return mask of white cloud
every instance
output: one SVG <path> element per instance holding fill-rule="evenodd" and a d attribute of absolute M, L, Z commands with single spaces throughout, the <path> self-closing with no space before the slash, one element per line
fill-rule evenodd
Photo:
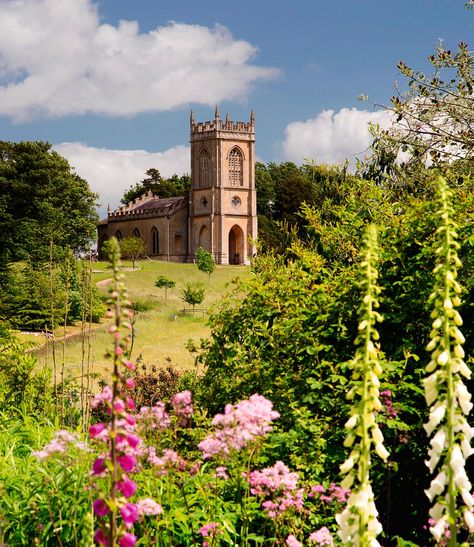
<path fill-rule="evenodd" d="M 101 218 L 106 213 L 108 203 L 113 208 L 117 207 L 124 191 L 144 178 L 146 170 L 153 167 L 158 169 L 163 176 L 168 177 L 176 173 L 180 175 L 190 172 L 190 155 L 189 148 L 183 145 L 175 146 L 163 152 L 149 152 L 142 150 L 114 150 L 90 147 L 84 144 L 76 142 L 54 144 L 53 149 L 67 159 L 77 174 L 88 181 L 92 190 L 99 194 L 100 210 Z"/>
<path fill-rule="evenodd" d="M 318 163 L 342 163 L 348 158 L 350 165 L 354 166 L 356 156 L 361 158 L 372 141 L 368 129 L 368 122 L 377 123 L 384 128 L 390 126 L 390 114 L 386 111 L 371 112 L 363 110 L 343 108 L 337 113 L 333 110 L 325 110 L 319 113 L 316 117 L 302 122 L 298 121 L 288 124 L 285 130 L 285 137 L 282 145 L 284 158 L 299 163 L 305 158 L 312 158 Z"/>
<path fill-rule="evenodd" d="M 234 39 L 226 28 L 219 26 L 213 28 L 172 22 L 146 33 L 141 33 L 137 21 L 121 21 L 118 26 L 100 23 L 99 14 L 93 0 L 0 0 L 2 15 L 0 19 L 0 115 L 10 116 L 17 122 L 42 117 L 55 117 L 88 113 L 95 113 L 116 116 L 130 116 L 140 112 L 169 110 L 192 102 L 213 105 L 225 100 L 240 100 L 246 97 L 255 82 L 275 77 L 279 70 L 250 64 L 258 50 L 248 42 Z"/>

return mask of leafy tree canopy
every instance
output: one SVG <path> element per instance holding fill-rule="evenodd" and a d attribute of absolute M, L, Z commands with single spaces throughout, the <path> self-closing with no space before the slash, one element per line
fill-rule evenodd
<path fill-rule="evenodd" d="M 213 255 L 208 251 L 207 251 L 201 247 L 199 247 L 196 253 L 196 263 L 199 270 L 204 273 L 208 273 L 209 282 L 210 284 L 210 276 L 214 271 L 216 267 L 215 261 Z"/>
<path fill-rule="evenodd" d="M 75 253 L 88 248 L 94 238 L 98 218 L 95 208 L 97 196 L 90 189 L 86 181 L 74 173 L 67 160 L 51 149 L 51 144 L 44 142 L 21 142 L 17 143 L 0 141 L 0 264 L 21 259 L 48 260 L 50 240 L 54 240 L 55 248 L 60 249 L 69 246 Z"/>
<path fill-rule="evenodd" d="M 460 43 L 456 52 L 439 45 L 434 54 L 428 57 L 433 68 L 431 76 L 412 68 L 402 61 L 397 65 L 407 84 L 405 88 L 397 86 L 397 94 L 392 98 L 390 110 L 393 114 L 394 124 L 385 131 L 374 125 L 372 129 L 374 137 L 371 158 L 358 167 L 361 175 L 394 188 L 401 192 L 416 192 L 420 195 L 427 191 L 431 193 L 431 181 L 435 180 L 435 172 L 440 169 L 455 174 L 459 180 L 473 175 L 474 141 L 474 78 L 473 74 L 474 56 L 465 43 Z"/>
<path fill-rule="evenodd" d="M 133 263 L 133 268 L 135 268 L 135 261 L 139 258 L 145 254 L 145 243 L 143 239 L 139 237 L 135 237 L 126 237 L 119 241 L 120 249 L 122 256 L 127 257 L 131 259 Z"/>
<path fill-rule="evenodd" d="M 141 195 L 150 191 L 161 198 L 184 196 L 189 192 L 190 184 L 190 176 L 186 174 L 179 177 L 175 174 L 171 177 L 167 179 L 162 177 L 158 169 L 154 168 L 150 168 L 146 172 L 147 177 L 129 188 L 122 197 L 121 202 L 126 205 Z"/>

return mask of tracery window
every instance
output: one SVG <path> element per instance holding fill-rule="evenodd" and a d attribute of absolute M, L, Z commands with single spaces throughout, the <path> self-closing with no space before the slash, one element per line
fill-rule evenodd
<path fill-rule="evenodd" d="M 140 232 L 138 228 L 135 228 L 133 231 L 133 237 L 138 238 L 142 237 L 140 236 Z"/>
<path fill-rule="evenodd" d="M 206 149 L 203 149 L 200 154 L 199 163 L 199 187 L 206 187 L 210 186 L 211 177 L 210 175 L 211 161 L 209 153 Z"/>
<path fill-rule="evenodd" d="M 241 151 L 236 147 L 230 151 L 228 158 L 229 180 L 229 184 L 232 186 L 243 186 L 243 159 Z"/>
<path fill-rule="evenodd" d="M 123 237 L 121 232 L 120 230 L 116 230 L 115 236 L 118 241 L 121 241 Z"/>

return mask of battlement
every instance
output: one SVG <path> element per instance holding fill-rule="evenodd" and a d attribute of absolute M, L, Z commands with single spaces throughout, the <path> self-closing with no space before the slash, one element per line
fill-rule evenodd
<path fill-rule="evenodd" d="M 149 191 L 148 194 L 144 194 L 127 205 L 123 206 L 116 210 L 108 212 L 108 220 L 121 220 L 139 218 L 143 218 L 159 216 L 168 216 L 184 206 L 187 206 L 187 202 L 184 196 L 169 198 L 160 198 Z"/>
<path fill-rule="evenodd" d="M 227 113 L 225 120 L 221 120 L 220 117 L 218 108 L 216 107 L 214 120 L 195 123 L 194 114 L 191 110 L 190 121 L 190 128 L 191 136 L 211 132 L 223 132 L 228 131 L 233 133 L 254 134 L 255 120 L 253 110 L 251 114 L 249 122 L 239 121 L 233 121 L 229 119 L 229 115 Z"/>

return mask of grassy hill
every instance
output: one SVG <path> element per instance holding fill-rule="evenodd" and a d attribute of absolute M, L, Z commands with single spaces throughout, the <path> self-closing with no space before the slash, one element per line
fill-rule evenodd
<path fill-rule="evenodd" d="M 147 365 L 164 366 L 169 361 L 178 368 L 188 369 L 194 365 L 193 357 L 185 347 L 189 338 L 196 342 L 210 333 L 207 324 L 208 310 L 221 299 L 231 281 L 237 277 L 244 278 L 250 274 L 247 266 L 218 266 L 212 275 L 210 286 L 206 274 L 201 273 L 194 264 L 179 264 L 146 260 L 137 262 L 137 269 L 132 270 L 128 261 L 123 264 L 124 281 L 129 291 L 130 300 L 138 307 L 135 325 L 135 338 L 132 359 L 136 360 L 140 355 Z M 68 327 L 65 351 L 65 377 L 76 378 L 80 375 L 83 351 L 88 352 L 87 344 L 83 345 L 80 326 Z M 110 363 L 104 356 L 106 349 L 110 347 L 111 339 L 107 331 L 107 324 L 104 320 L 101 325 L 94 325 L 91 338 L 90 357 L 95 373 L 106 374 Z M 185 305 L 181 298 L 181 287 L 188 282 L 200 282 L 206 287 L 205 300 L 198 308 L 207 310 L 194 315 L 181 313 Z M 94 263 L 94 280 L 106 294 L 106 281 L 110 276 L 107 262 Z M 52 344 L 49 342 L 36 350 L 39 366 L 52 367 Z M 154 286 L 155 279 L 161 275 L 173 280 L 177 283 L 174 289 L 168 289 L 168 297 L 165 299 L 165 290 Z M 55 345 L 56 362 L 60 364 L 63 359 L 63 341 L 57 341 Z M 37 344 L 44 341 L 37 336 L 25 335 L 23 339 L 30 339 Z M 63 336 L 63 328 L 57 328 L 56 337 Z"/>

